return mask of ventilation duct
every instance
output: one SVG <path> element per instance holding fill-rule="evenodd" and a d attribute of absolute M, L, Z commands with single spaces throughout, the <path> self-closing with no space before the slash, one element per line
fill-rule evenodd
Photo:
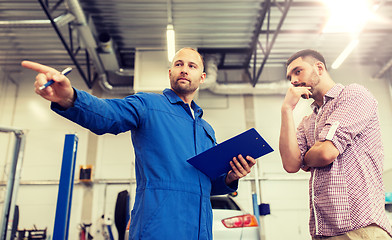
<path fill-rule="evenodd" d="M 110 36 L 103 36 L 103 41 L 100 40 L 100 46 L 98 49 L 98 46 L 91 30 L 88 24 L 80 4 L 77 0 L 67 0 L 66 2 L 69 10 L 75 17 L 76 24 L 76 28 L 85 46 L 84 46 L 88 52 L 92 60 L 98 76 L 99 85 L 103 88 L 103 90 L 109 93 L 118 94 L 132 94 L 134 91 L 132 86 L 114 86 L 108 81 L 108 77 L 106 73 L 106 70 L 120 71 L 118 66 L 119 66 L 111 41 Z M 104 64 L 108 65 L 108 69 L 106 69 Z M 101 53 L 98 53 L 97 49 L 101 50 Z"/>
<path fill-rule="evenodd" d="M 96 71 L 98 75 L 105 74 L 105 70 L 100 60 L 96 50 L 97 46 L 95 39 L 91 30 L 87 22 L 86 18 L 80 5 L 77 0 L 67 0 L 66 2 L 69 10 L 75 17 L 75 27 L 77 30 L 81 39 L 84 48 L 85 48 L 93 62 Z"/>
<path fill-rule="evenodd" d="M 98 46 L 99 44 L 98 52 L 99 56 L 106 71 L 116 71 L 120 68 L 118 62 L 117 56 L 116 53 L 112 39 L 108 33 L 102 33 L 98 35 Z"/>
<path fill-rule="evenodd" d="M 287 89 L 292 85 L 286 80 L 268 83 L 259 83 L 254 87 L 248 83 L 234 84 L 233 83 L 227 84 L 220 84 L 217 82 L 218 76 L 218 56 L 214 55 L 207 55 L 205 58 L 206 66 L 206 70 L 207 76 L 204 83 L 200 85 L 200 89 L 207 89 L 215 94 L 230 95 L 252 94 L 255 95 L 286 95 Z"/>

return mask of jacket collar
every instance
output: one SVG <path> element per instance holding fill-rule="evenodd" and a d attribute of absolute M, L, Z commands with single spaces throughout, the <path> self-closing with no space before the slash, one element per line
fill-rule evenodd
<path fill-rule="evenodd" d="M 171 104 L 185 104 L 183 101 L 172 89 L 167 88 L 163 90 L 163 94 L 164 94 Z M 202 117 L 203 113 L 203 110 L 192 100 L 191 104 L 191 108 L 194 110 L 195 116 L 198 115 L 196 116 Z"/>

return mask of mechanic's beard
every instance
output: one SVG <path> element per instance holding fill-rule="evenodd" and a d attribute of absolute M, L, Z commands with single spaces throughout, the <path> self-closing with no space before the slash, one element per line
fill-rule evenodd
<path fill-rule="evenodd" d="M 178 93 L 179 94 L 190 94 L 196 91 L 197 87 L 193 86 L 190 84 L 185 86 L 181 84 L 180 84 L 176 81 L 173 85 L 172 87 L 174 91 Z"/>

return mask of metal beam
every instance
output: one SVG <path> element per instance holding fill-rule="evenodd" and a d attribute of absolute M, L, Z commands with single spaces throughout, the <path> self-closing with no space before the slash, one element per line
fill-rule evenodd
<path fill-rule="evenodd" d="M 270 54 L 277 37 L 280 32 L 280 30 L 287 15 L 289 9 L 292 3 L 292 0 L 287 0 L 284 2 L 284 6 L 280 6 L 275 0 L 274 6 L 279 8 L 282 12 L 281 18 L 275 30 L 270 30 L 270 12 L 272 4 L 269 0 L 266 0 L 262 6 L 263 6 L 261 14 L 264 18 L 259 20 L 255 33 L 252 40 L 252 53 L 247 59 L 244 66 L 247 70 L 248 76 L 254 88 L 257 83 Z M 258 44 L 263 53 L 264 57 L 262 62 L 258 67 L 256 61 L 257 57 Z M 259 37 L 262 32 L 264 33 L 266 34 L 266 41 L 263 46 L 259 41 Z M 249 68 L 250 60 L 253 54 L 254 59 L 253 66 L 253 74 L 250 73 Z M 263 32 L 262 30 L 264 23 L 266 15 L 267 17 L 267 29 Z M 273 35 L 270 41 L 270 34 L 274 34 Z M 257 67 L 258 69 L 256 74 Z"/>
<path fill-rule="evenodd" d="M 89 88 L 91 89 L 93 80 L 89 77 L 88 79 L 76 58 L 73 52 L 73 51 L 68 45 L 63 36 L 56 23 L 51 15 L 50 9 L 49 9 L 47 4 L 42 1 L 44 0 L 39 0 L 40 3 L 42 8 L 50 21 L 54 29 L 61 41 L 68 54 L 76 67 L 80 75 L 88 87 Z M 90 65 L 89 61 L 85 64 Z M 72 34 L 70 34 L 70 38 L 72 38 Z"/>
<path fill-rule="evenodd" d="M 270 0 L 266 0 L 261 4 L 260 17 L 257 19 L 259 20 L 256 26 L 255 32 L 253 36 L 252 35 L 252 40 L 250 46 L 251 50 L 246 58 L 244 65 L 245 68 L 248 68 L 249 65 L 254 51 L 257 47 L 259 37 L 267 12 L 270 10 L 271 2 Z"/>
<path fill-rule="evenodd" d="M 282 16 L 277 27 L 275 32 L 273 35 L 271 42 L 268 42 L 268 38 L 267 36 L 267 41 L 266 46 L 267 44 L 266 50 L 263 61 L 260 66 L 258 70 L 257 76 L 253 78 L 252 86 L 253 85 L 254 87 L 257 83 L 259 79 L 265 65 L 268 59 L 272 49 L 280 30 L 287 15 L 289 9 L 293 0 L 287 0 L 285 5 L 283 9 L 282 10 Z M 269 25 L 268 28 L 269 30 Z"/>
<path fill-rule="evenodd" d="M 249 54 L 251 49 L 249 48 L 198 48 L 199 53 L 203 55 L 210 54 L 216 54 L 220 56 L 219 62 L 218 65 L 218 69 L 242 69 L 244 68 L 243 64 L 236 64 L 230 63 L 232 64 L 226 64 L 225 60 L 227 55 L 241 55 L 241 56 Z"/>

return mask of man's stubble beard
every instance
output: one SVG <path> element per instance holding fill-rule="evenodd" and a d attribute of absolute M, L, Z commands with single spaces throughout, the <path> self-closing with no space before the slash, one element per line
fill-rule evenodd
<path fill-rule="evenodd" d="M 185 84 L 180 84 L 178 80 L 175 80 L 172 85 L 171 87 L 178 93 L 181 94 L 189 94 L 194 92 L 198 89 L 197 88 L 196 86 L 192 86 L 191 82 L 188 83 L 190 84 L 184 85 Z"/>

